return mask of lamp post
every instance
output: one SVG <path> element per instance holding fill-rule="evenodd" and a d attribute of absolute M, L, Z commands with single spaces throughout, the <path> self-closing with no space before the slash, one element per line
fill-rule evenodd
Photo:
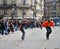
<path fill-rule="evenodd" d="M 13 20 L 13 17 L 17 16 L 16 5 L 15 0 L 12 0 L 12 10 L 11 8 L 12 12 L 11 14 L 12 18 Z"/>
<path fill-rule="evenodd" d="M 36 19 L 36 4 L 37 4 L 36 0 L 34 0 L 34 4 L 33 15 L 33 19 L 37 20 Z"/>
<path fill-rule="evenodd" d="M 52 5 L 53 3 L 53 12 L 55 18 L 56 15 L 56 1 L 53 1 Z"/>
<path fill-rule="evenodd" d="M 24 18 L 26 14 L 25 10 L 23 8 L 22 10 L 22 17 Z"/>
<path fill-rule="evenodd" d="M 6 10 L 7 6 L 7 0 L 3 0 L 3 14 L 4 18 L 6 14 L 7 16 L 7 8 Z"/>
<path fill-rule="evenodd" d="M 49 8 L 47 6 L 45 10 L 47 17 L 46 15 L 46 19 L 49 19 L 50 15 L 49 17 Z"/>
<path fill-rule="evenodd" d="M 24 18 L 26 14 L 24 6 L 22 9 L 22 17 L 24 20 Z M 26 5 L 26 0 L 23 0 L 23 6 Z"/>

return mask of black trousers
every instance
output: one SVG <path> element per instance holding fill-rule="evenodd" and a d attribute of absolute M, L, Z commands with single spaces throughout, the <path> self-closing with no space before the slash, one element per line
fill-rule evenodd
<path fill-rule="evenodd" d="M 50 26 L 48 27 L 46 27 L 47 32 L 46 33 L 46 37 L 48 40 L 50 33 L 51 35 L 52 30 Z"/>
<path fill-rule="evenodd" d="M 24 39 L 25 35 L 25 33 L 24 29 L 20 29 L 20 30 L 22 33 L 22 37 L 20 38 Z"/>
<path fill-rule="evenodd" d="M 4 34 L 4 30 L 2 29 L 0 29 L 0 34 L 3 35 Z"/>

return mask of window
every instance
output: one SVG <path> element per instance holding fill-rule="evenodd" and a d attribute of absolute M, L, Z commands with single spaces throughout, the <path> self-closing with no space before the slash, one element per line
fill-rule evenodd
<path fill-rule="evenodd" d="M 25 5 L 26 1 L 27 0 L 21 0 L 23 4 L 24 3 Z"/>
<path fill-rule="evenodd" d="M 56 2 L 56 0 L 51 0 L 54 2 Z"/>
<path fill-rule="evenodd" d="M 42 0 L 39 1 L 42 2 Z"/>
<path fill-rule="evenodd" d="M 52 12 L 52 15 L 55 16 L 56 16 L 56 12 Z"/>
<path fill-rule="evenodd" d="M 3 11 L 4 16 L 5 15 L 7 15 L 7 10 L 5 8 Z"/>
<path fill-rule="evenodd" d="M 3 0 L 4 3 L 7 3 L 7 0 Z"/>
<path fill-rule="evenodd" d="M 12 3 L 15 4 L 16 0 L 12 0 Z"/>
<path fill-rule="evenodd" d="M 34 5 L 36 1 L 37 0 L 34 0 Z"/>
<path fill-rule="evenodd" d="M 22 12 L 22 15 L 26 15 L 26 13 L 24 9 Z"/>

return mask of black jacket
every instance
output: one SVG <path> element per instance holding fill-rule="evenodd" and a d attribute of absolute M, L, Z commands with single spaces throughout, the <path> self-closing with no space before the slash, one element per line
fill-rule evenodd
<path fill-rule="evenodd" d="M 3 22 L 0 22 L 0 29 L 5 29 Z"/>

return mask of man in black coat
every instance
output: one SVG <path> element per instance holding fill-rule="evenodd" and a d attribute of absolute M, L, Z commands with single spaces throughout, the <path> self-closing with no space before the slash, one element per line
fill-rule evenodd
<path fill-rule="evenodd" d="M 19 23 L 18 21 L 18 26 L 20 31 L 22 32 L 22 36 L 21 39 L 24 40 L 25 36 L 25 32 L 23 27 L 24 25 L 24 23 Z"/>
<path fill-rule="evenodd" d="M 5 28 L 4 25 L 3 20 L 0 20 L 0 34 L 3 35 L 4 33 Z"/>

